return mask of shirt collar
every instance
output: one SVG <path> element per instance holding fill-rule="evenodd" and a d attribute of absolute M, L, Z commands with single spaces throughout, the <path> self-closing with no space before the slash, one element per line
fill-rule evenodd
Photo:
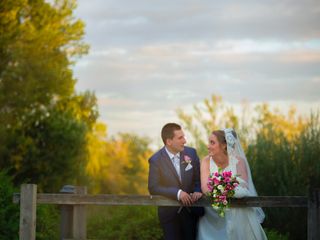
<path fill-rule="evenodd" d="M 178 157 L 180 160 L 180 152 L 179 152 L 175 155 L 172 153 L 165 147 L 165 149 L 167 153 L 168 154 L 170 159 L 172 160 L 174 157 Z"/>

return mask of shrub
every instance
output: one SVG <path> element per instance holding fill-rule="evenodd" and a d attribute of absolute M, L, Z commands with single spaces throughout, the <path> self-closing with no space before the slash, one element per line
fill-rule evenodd
<path fill-rule="evenodd" d="M 1 225 L 0 232 L 0 239 L 9 239 L 13 240 L 18 239 L 19 225 L 19 204 L 14 204 L 12 200 L 14 192 L 17 192 L 14 187 L 12 183 L 11 179 L 4 171 L 0 171 L 0 227 Z"/>
<path fill-rule="evenodd" d="M 137 207 L 127 206 L 108 207 L 92 206 L 88 210 L 89 213 L 88 218 L 88 239 L 117 239 L 130 240 L 137 239 L 141 240 L 158 239 L 162 239 L 163 236 L 160 227 L 156 211 L 156 207 L 142 206 Z"/>

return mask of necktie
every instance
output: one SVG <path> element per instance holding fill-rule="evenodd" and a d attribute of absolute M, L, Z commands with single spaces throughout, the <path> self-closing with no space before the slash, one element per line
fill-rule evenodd
<path fill-rule="evenodd" d="M 172 158 L 173 164 L 179 177 L 180 181 L 181 181 L 180 166 L 180 160 L 178 156 L 176 155 Z"/>

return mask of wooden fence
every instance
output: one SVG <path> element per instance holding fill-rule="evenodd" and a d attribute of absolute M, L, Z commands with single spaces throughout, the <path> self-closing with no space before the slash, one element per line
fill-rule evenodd
<path fill-rule="evenodd" d="M 37 204 L 56 204 L 61 206 L 61 239 L 72 239 L 83 240 L 87 238 L 86 233 L 86 205 L 110 205 L 153 206 L 180 206 L 179 202 L 159 196 L 123 195 L 88 195 L 85 187 L 65 186 L 60 193 L 56 194 L 44 193 L 37 193 L 37 185 L 31 184 L 22 184 L 20 193 L 14 194 L 13 199 L 14 203 L 20 203 L 20 219 L 19 240 L 35 240 L 36 224 L 36 208 Z M 231 199 L 231 207 L 302 207 L 308 209 L 308 227 L 307 231 L 308 240 L 320 240 L 320 189 L 313 189 L 310 193 L 308 197 L 302 196 L 270 196 L 248 197 L 240 199 Z M 210 203 L 205 199 L 201 199 L 195 206 L 210 206 Z"/>

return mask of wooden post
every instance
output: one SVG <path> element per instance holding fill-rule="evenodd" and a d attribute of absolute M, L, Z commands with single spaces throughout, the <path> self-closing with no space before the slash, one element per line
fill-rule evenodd
<path fill-rule="evenodd" d="M 312 189 L 308 201 L 308 240 L 316 240 L 320 239 L 320 194 L 320 190 L 319 188 L 317 189 Z"/>
<path fill-rule="evenodd" d="M 22 240 L 35 240 L 36 226 L 36 209 L 37 189 L 37 185 L 33 184 L 22 184 L 21 187 L 20 209 L 20 220 L 19 239 Z"/>
<path fill-rule="evenodd" d="M 61 233 L 61 240 L 73 239 L 82 240 L 86 239 L 86 205 L 71 205 L 67 204 L 61 206 L 61 224 L 60 229 Z M 78 186 L 66 185 L 60 191 L 60 193 L 79 194 L 87 194 L 87 188 Z"/>
<path fill-rule="evenodd" d="M 85 240 L 87 236 L 86 235 L 86 206 L 84 205 L 74 205 L 73 214 L 73 237 L 74 239 Z M 87 194 L 87 189 L 86 187 L 82 187 L 78 186 L 80 187 L 76 187 L 75 192 L 77 194 Z"/>
<path fill-rule="evenodd" d="M 60 208 L 61 209 L 61 213 L 60 232 L 60 239 L 63 240 L 68 239 L 72 239 L 73 237 L 73 205 L 62 204 Z M 74 194 L 75 192 L 75 187 L 71 185 L 65 185 L 60 191 L 60 193 L 70 194 Z"/>

